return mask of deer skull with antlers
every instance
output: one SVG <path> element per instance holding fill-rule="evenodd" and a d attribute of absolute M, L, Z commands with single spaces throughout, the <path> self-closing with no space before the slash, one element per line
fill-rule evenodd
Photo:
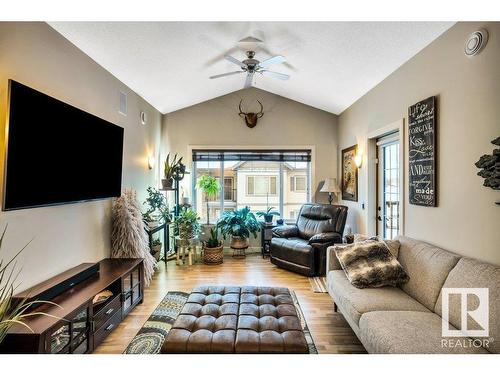
<path fill-rule="evenodd" d="M 242 107 L 241 107 L 243 99 L 242 99 L 239 104 L 239 115 L 240 117 L 244 117 L 246 125 L 250 128 L 254 128 L 257 124 L 258 119 L 262 117 L 264 114 L 263 110 L 263 106 L 261 102 L 257 100 L 261 108 L 259 112 L 257 113 L 252 113 L 248 112 L 248 113 L 243 112 Z"/>

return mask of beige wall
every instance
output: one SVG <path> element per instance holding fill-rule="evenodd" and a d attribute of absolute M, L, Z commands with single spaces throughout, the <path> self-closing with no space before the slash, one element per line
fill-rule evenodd
<path fill-rule="evenodd" d="M 190 163 L 189 146 L 268 147 L 287 147 L 314 146 L 312 186 L 313 198 L 327 203 L 327 194 L 320 193 L 313 197 L 320 181 L 336 175 L 337 125 L 337 116 L 285 98 L 254 88 L 239 91 L 168 114 L 163 116 L 162 131 L 162 140 L 165 152 L 179 153 Z M 243 119 L 238 116 L 238 103 L 244 98 L 243 110 L 250 112 L 259 110 L 257 99 L 263 103 L 265 113 L 254 129 L 247 128 Z M 189 176 L 182 182 L 187 195 L 191 196 L 191 180 Z"/>
<path fill-rule="evenodd" d="M 5 148 L 4 129 L 7 99 L 7 80 L 11 78 L 96 115 L 125 128 L 124 160 L 123 165 L 123 187 L 132 187 L 142 192 L 155 181 L 155 172 L 148 170 L 146 160 L 148 153 L 159 149 L 161 114 L 45 23 L 12 23 L 0 22 L 0 121 L 2 125 L 0 145 L 2 156 Z M 20 290 L 83 262 L 96 261 L 109 255 L 111 199 L 100 201 L 0 213 L 0 228 L 8 222 L 9 230 L 0 257 L 8 259 L 33 237 L 33 241 L 20 257 L 20 264 L 23 268 Z M 118 112 L 120 90 L 128 94 L 128 116 L 122 116 Z M 140 125 L 139 114 L 141 110 L 148 114 L 148 126 Z M 0 164 L 0 172 L 3 176 L 3 155 Z M 68 174 L 72 171 L 60 171 Z"/>
<path fill-rule="evenodd" d="M 341 149 L 360 143 L 361 148 L 366 149 L 365 140 L 368 134 L 383 126 L 404 118 L 406 123 L 408 106 L 433 95 L 438 96 L 438 207 L 434 208 L 409 205 L 407 194 L 408 174 L 405 170 L 405 231 L 407 235 L 430 242 L 450 250 L 500 265 L 500 206 L 493 204 L 500 199 L 499 192 L 482 186 L 483 179 L 477 176 L 478 169 L 473 165 L 482 154 L 491 153 L 493 145 L 489 142 L 500 135 L 499 107 L 500 91 L 500 23 L 458 23 L 345 111 L 339 117 L 339 161 Z M 371 160 L 366 160 L 359 173 L 359 202 L 345 202 L 349 207 L 349 223 L 357 232 L 366 232 L 367 224 L 366 210 L 361 209 L 362 202 L 367 204 L 367 163 Z M 481 27 L 485 27 L 489 32 L 489 43 L 481 54 L 474 58 L 467 58 L 462 51 L 468 34 Z M 404 140 L 406 147 L 408 140 L 406 133 Z M 405 155 L 405 168 L 409 162 Z"/>

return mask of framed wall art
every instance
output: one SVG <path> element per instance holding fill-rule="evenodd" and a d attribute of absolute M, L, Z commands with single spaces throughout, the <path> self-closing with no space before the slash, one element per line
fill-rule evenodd
<path fill-rule="evenodd" d="M 409 147 L 408 151 L 409 173 L 409 200 L 410 204 L 433 207 L 437 206 L 437 184 L 436 177 L 437 173 L 436 126 L 436 97 L 432 96 L 409 107 L 408 114 L 408 123 Z"/>
<path fill-rule="evenodd" d="M 342 150 L 342 176 L 341 183 L 342 199 L 357 202 L 358 200 L 358 169 L 356 165 L 354 160 L 357 153 L 357 145 L 353 146 Z"/>

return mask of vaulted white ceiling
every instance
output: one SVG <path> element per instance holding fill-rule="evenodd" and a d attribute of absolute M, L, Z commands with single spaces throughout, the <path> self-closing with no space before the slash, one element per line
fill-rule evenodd
<path fill-rule="evenodd" d="M 257 37 L 264 42 L 257 47 L 256 58 L 261 61 L 278 53 L 286 57 L 287 63 L 271 66 L 270 70 L 290 74 L 291 80 L 283 81 L 257 74 L 253 86 L 336 114 L 340 113 L 454 24 L 450 22 L 52 22 L 51 26 L 163 113 L 167 113 L 244 88 L 245 74 L 240 74 L 213 80 L 207 78 L 212 75 L 238 70 L 237 66 L 223 59 L 224 54 L 228 53 L 242 61 L 245 57 L 244 51 L 249 47 L 237 42 L 248 36 Z"/>

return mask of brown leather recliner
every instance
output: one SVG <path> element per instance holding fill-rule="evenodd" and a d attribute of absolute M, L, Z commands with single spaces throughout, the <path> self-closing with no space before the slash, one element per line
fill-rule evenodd
<path fill-rule="evenodd" d="M 348 207 L 341 205 L 311 204 L 304 204 L 301 209 L 295 225 L 280 226 L 273 229 L 270 251 L 271 262 L 279 267 L 308 276 L 324 276 L 326 272 L 326 248 L 336 243 L 341 243 L 347 215 Z"/>

